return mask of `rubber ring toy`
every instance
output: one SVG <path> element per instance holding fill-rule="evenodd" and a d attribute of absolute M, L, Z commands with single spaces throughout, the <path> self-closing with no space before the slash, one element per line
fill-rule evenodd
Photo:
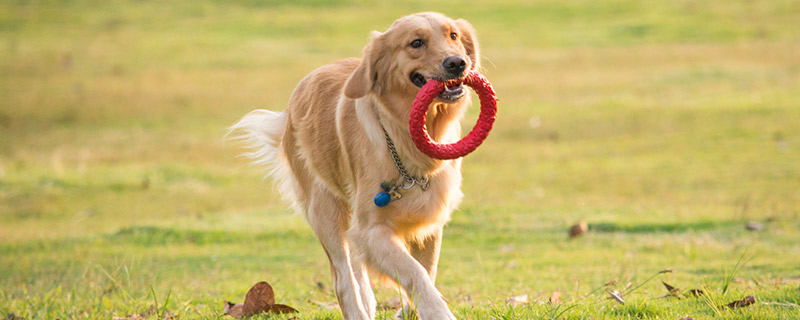
<path fill-rule="evenodd" d="M 445 89 L 445 83 L 451 84 L 451 82 L 442 82 L 432 79 L 427 82 L 419 91 L 412 106 L 409 121 L 409 128 L 412 139 L 419 150 L 433 158 L 444 160 L 460 158 L 472 152 L 485 140 L 492 128 L 496 118 L 497 106 L 496 93 L 487 79 L 478 72 L 472 71 L 464 78 L 463 83 L 472 88 L 478 94 L 481 105 L 480 113 L 476 124 L 470 132 L 458 142 L 447 144 L 440 144 L 434 141 L 427 132 L 426 121 L 427 110 L 435 97 Z"/>

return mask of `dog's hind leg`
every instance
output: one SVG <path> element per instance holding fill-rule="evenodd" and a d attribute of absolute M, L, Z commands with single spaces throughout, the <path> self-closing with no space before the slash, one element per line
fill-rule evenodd
<path fill-rule="evenodd" d="M 364 306 L 369 305 L 362 300 L 362 290 L 371 290 L 371 288 L 360 288 L 361 285 L 369 285 L 369 281 L 363 279 L 366 275 L 361 264 L 357 262 L 355 270 L 351 258 L 349 245 L 345 236 L 348 227 L 349 207 L 322 186 L 316 185 L 310 198 L 307 220 L 319 239 L 329 259 L 334 285 L 335 292 L 344 320 L 371 320 L 375 312 L 368 313 L 370 308 Z"/>
<path fill-rule="evenodd" d="M 442 239 L 442 230 L 441 228 L 419 242 L 414 242 L 410 243 L 409 248 L 411 254 L 427 271 L 431 281 L 435 282 Z"/>

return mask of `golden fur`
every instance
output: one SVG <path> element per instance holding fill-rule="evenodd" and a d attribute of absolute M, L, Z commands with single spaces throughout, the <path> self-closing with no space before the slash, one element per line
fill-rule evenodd
<path fill-rule="evenodd" d="M 464 57 L 466 71 L 479 69 L 478 45 L 472 25 L 463 20 L 453 20 L 437 13 L 427 12 L 399 18 L 385 33 L 373 32 L 361 59 L 349 58 L 316 69 L 299 82 L 290 99 L 288 107 L 284 112 L 254 110 L 231 128 L 249 141 L 255 149 L 250 155 L 259 163 L 269 165 L 282 193 L 307 220 L 319 239 L 330 261 L 336 295 L 345 319 L 374 319 L 376 303 L 367 274 L 367 267 L 398 282 L 405 290 L 405 313 L 413 304 L 420 319 L 455 319 L 434 284 L 443 227 L 462 198 L 460 160 L 439 160 L 428 157 L 415 148 L 408 130 L 409 112 L 419 87 L 410 80 L 410 74 L 417 73 L 427 78 L 452 79 L 453 75 L 446 72 L 443 61 L 449 57 Z M 460 119 L 470 102 L 468 94 L 455 101 L 435 100 L 427 113 L 427 126 L 433 138 L 441 143 L 450 143 L 460 138 Z M 382 126 L 392 138 L 405 167 L 412 176 L 424 176 L 430 178 L 430 187 L 426 192 L 416 187 L 403 192 L 403 197 L 382 208 L 375 205 L 373 199 L 383 181 L 398 179 L 400 175 L 389 154 Z M 417 39 L 424 41 L 420 48 L 408 45 Z"/>

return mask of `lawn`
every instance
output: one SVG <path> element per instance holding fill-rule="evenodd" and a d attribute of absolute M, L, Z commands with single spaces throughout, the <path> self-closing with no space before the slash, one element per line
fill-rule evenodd
<path fill-rule="evenodd" d="M 480 319 L 800 319 L 800 32 L 800 2 L 787 0 L 673 1 L 644 0 L 442 1 L 244 1 L 11 1 L 0 2 L 0 318 L 51 319 L 126 319 L 153 306 L 185 320 L 222 318 L 224 301 L 242 302 L 249 287 L 263 279 L 274 286 L 277 301 L 299 309 L 301 319 L 340 319 L 324 252 L 301 216 L 293 215 L 261 171 L 240 157 L 242 145 L 224 138 L 226 128 L 253 108 L 283 109 L 296 82 L 315 67 L 344 57 L 359 56 L 371 30 L 384 30 L 399 16 L 420 11 L 436 11 L 469 20 L 479 32 L 485 74 L 498 92 L 500 109 L 495 127 L 485 144 L 464 159 L 464 201 L 446 228 L 437 284 L 459 319 Z M 379 303 L 387 304 L 399 295 L 392 287 L 375 282 Z M 574 240 L 567 237 L 570 225 L 585 220 L 590 231 Z M 749 296 L 756 298 L 753 305 L 731 309 L 724 305 Z M 477 105 L 467 114 L 466 127 L 477 118 Z M 609 298 L 612 290 L 621 292 L 625 305 Z M 671 297 L 662 281 L 680 289 Z M 527 296 L 527 302 L 509 303 L 509 297 Z M 392 310 L 383 310 L 380 319 L 390 319 Z M 561 294 L 560 302 L 549 301 L 555 291 Z"/>

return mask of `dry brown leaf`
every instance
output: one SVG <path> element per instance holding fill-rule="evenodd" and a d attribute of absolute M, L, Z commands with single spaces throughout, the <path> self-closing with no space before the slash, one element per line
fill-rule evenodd
<path fill-rule="evenodd" d="M 243 316 L 248 317 L 262 312 L 270 305 L 275 304 L 274 296 L 274 292 L 271 286 L 266 282 L 263 281 L 256 284 L 247 292 L 243 306 Z"/>
<path fill-rule="evenodd" d="M 677 296 L 677 295 L 680 291 L 681 290 L 675 287 L 674 287 L 663 281 L 662 282 L 662 283 L 668 291 L 669 291 L 670 295 Z"/>
<path fill-rule="evenodd" d="M 552 305 L 560 304 L 561 302 L 561 295 L 562 295 L 560 291 L 554 291 L 551 295 L 549 299 L 549 303 Z"/>
<path fill-rule="evenodd" d="M 754 296 L 747 296 L 741 300 L 737 300 L 732 302 L 728 304 L 727 305 L 728 308 L 732 309 L 745 307 L 755 303 L 755 299 Z"/>
<path fill-rule="evenodd" d="M 579 221 L 579 222 L 572 226 L 571 226 L 569 230 L 569 234 L 570 238 L 576 238 L 582 235 L 588 231 L 588 224 L 584 221 Z"/>
<path fill-rule="evenodd" d="M 268 283 L 263 281 L 256 284 L 247 292 L 244 304 L 235 304 L 225 300 L 223 307 L 226 316 L 230 316 L 238 318 L 251 316 L 262 313 L 273 313 L 278 314 L 293 313 L 297 313 L 297 310 L 289 306 L 281 304 L 275 304 L 273 288 Z"/>

